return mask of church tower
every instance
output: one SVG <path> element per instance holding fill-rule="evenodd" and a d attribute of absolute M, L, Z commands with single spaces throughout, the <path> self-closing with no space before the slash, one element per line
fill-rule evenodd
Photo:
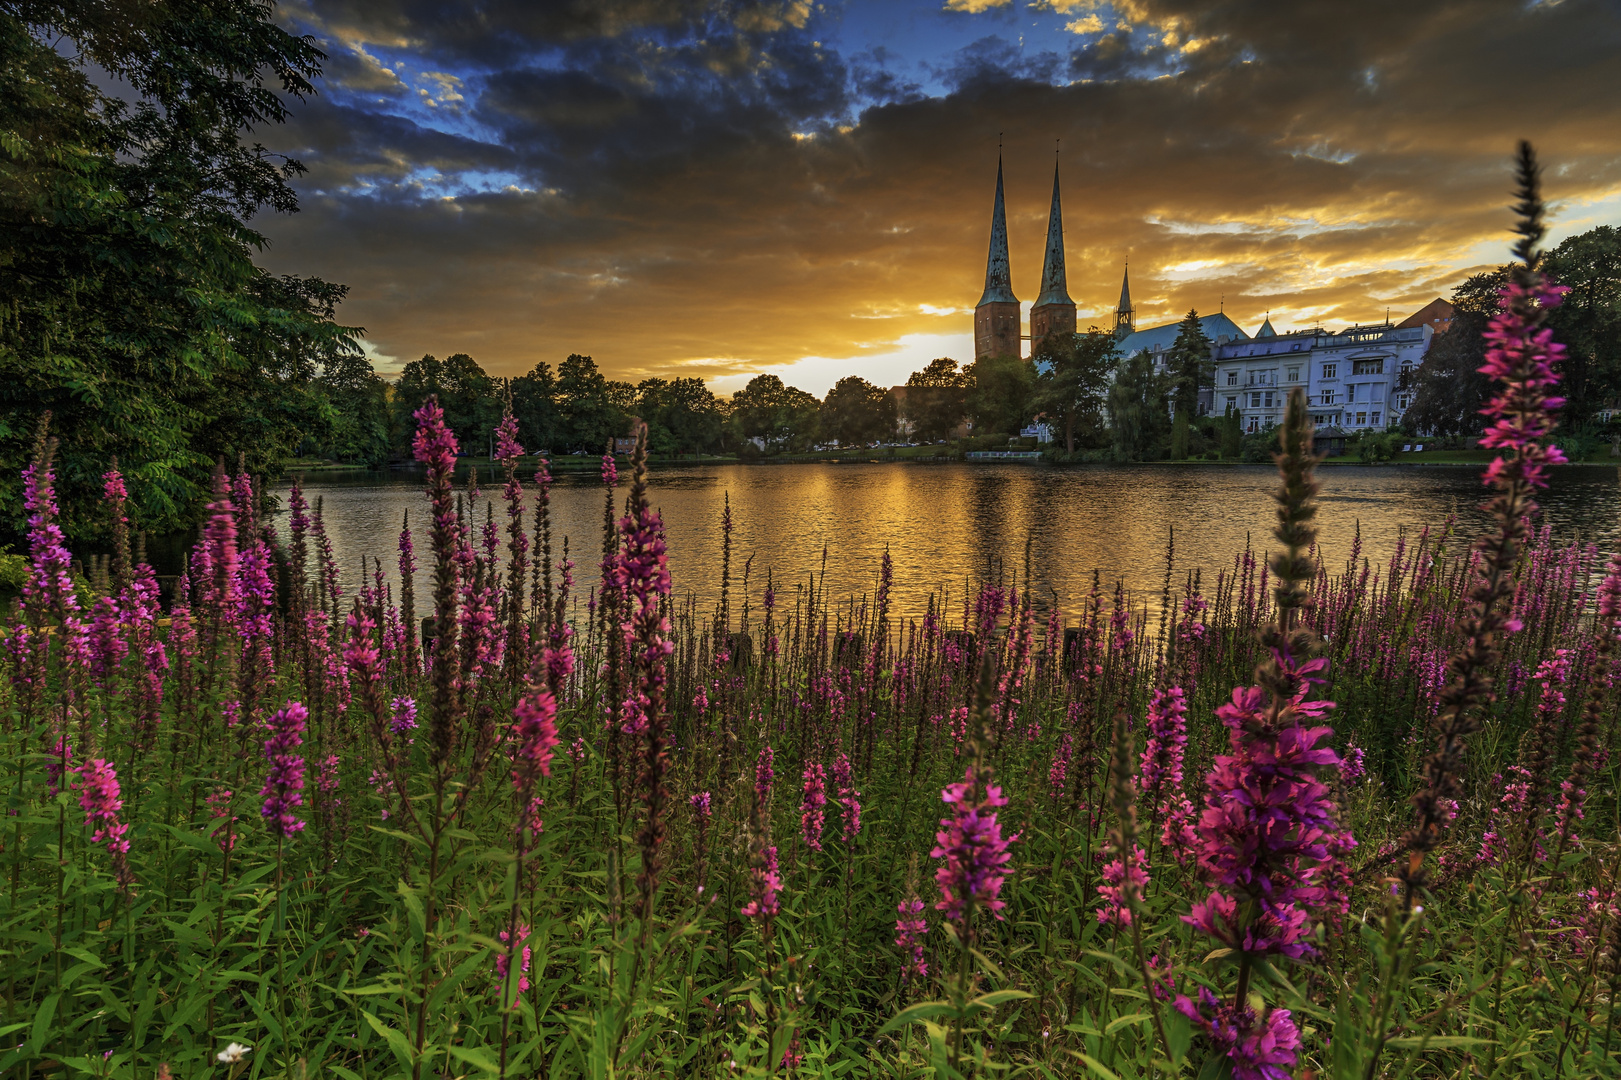
<path fill-rule="evenodd" d="M 1030 336 L 1033 353 L 1038 342 L 1051 333 L 1075 333 L 1077 324 L 1077 309 L 1067 290 L 1058 169 L 1056 165 L 1040 295 L 1035 302 L 1030 316 Z"/>
<path fill-rule="evenodd" d="M 1122 289 L 1118 305 L 1115 315 L 1115 335 L 1117 339 L 1122 338 L 1132 333 L 1134 329 L 1133 320 L 1133 311 L 1129 293 L 1129 264 L 1123 274 Z"/>
<path fill-rule="evenodd" d="M 1002 163 L 999 157 L 992 226 L 984 291 L 975 309 L 975 358 L 995 355 L 1020 356 L 1020 307 L 1011 287 L 1003 186 Z"/>

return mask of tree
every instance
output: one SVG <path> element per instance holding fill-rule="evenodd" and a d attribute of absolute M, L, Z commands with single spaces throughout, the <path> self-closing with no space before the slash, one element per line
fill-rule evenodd
<path fill-rule="evenodd" d="M 942 442 L 962 423 L 965 416 L 968 376 L 951 357 L 932 360 L 921 372 L 913 372 L 908 378 L 903 417 L 913 425 L 913 435 L 921 442 Z"/>
<path fill-rule="evenodd" d="M 967 369 L 969 384 L 967 395 L 967 410 L 974 423 L 976 434 L 1013 434 L 1020 430 L 1032 416 L 1033 368 L 1028 361 L 1012 356 L 987 356 L 979 359 Z"/>
<path fill-rule="evenodd" d="M 1063 430 L 1066 452 L 1074 453 L 1077 431 L 1095 430 L 1103 426 L 1111 375 L 1119 359 L 1116 337 L 1092 326 L 1085 334 L 1047 335 L 1039 344 L 1033 362 L 1038 370 L 1033 405 L 1038 412 L 1044 414 Z"/>
<path fill-rule="evenodd" d="M 1243 435 L 1241 414 L 1234 406 L 1228 406 L 1218 423 L 1219 451 L 1223 460 L 1234 461 L 1241 457 L 1243 446 Z"/>
<path fill-rule="evenodd" d="M 558 366 L 557 397 L 559 408 L 564 418 L 564 444 L 567 449 L 596 453 L 603 452 L 611 438 L 623 435 L 628 429 L 628 413 L 614 400 L 619 394 L 601 374 L 590 356 L 571 354 Z"/>
<path fill-rule="evenodd" d="M 1165 380 L 1154 372 L 1150 353 L 1140 350 L 1121 363 L 1110 393 L 1109 406 L 1114 455 L 1119 461 L 1138 461 L 1158 456 L 1164 449 L 1170 427 Z"/>
<path fill-rule="evenodd" d="M 649 378 L 637 386 L 639 415 L 648 423 L 650 445 L 658 453 L 701 453 L 718 451 L 721 445 L 723 410 L 720 402 L 707 388 L 702 379 L 689 377 L 670 380 Z"/>
<path fill-rule="evenodd" d="M 415 427 L 408 417 L 430 396 L 436 395 L 445 413 L 445 423 L 455 432 L 463 452 L 473 454 L 486 452 L 490 434 L 499 422 L 504 403 L 497 391 L 497 383 L 469 354 L 457 353 L 441 361 L 430 354 L 405 366 L 395 388 L 395 406 L 399 421 L 395 430 L 402 432 L 407 442 L 400 452 L 408 452 L 409 438 Z"/>
<path fill-rule="evenodd" d="M 513 414 L 519 424 L 519 442 L 531 451 L 543 450 L 548 452 L 563 445 L 565 423 L 557 399 L 557 380 L 550 365 L 544 361 L 538 361 L 530 371 L 511 380 L 510 387 Z"/>
<path fill-rule="evenodd" d="M 1170 379 L 1174 414 L 1170 453 L 1171 459 L 1182 460 L 1188 456 L 1189 430 L 1196 412 L 1199 389 L 1213 382 L 1213 361 L 1211 355 L 1211 343 L 1201 324 L 1196 310 L 1191 309 L 1180 323 L 1177 336 L 1167 356 L 1167 372 Z"/>
<path fill-rule="evenodd" d="M 839 381 L 829 392 L 822 404 L 819 417 L 820 431 L 824 438 L 836 439 L 842 446 L 858 446 L 893 437 L 896 425 L 896 409 L 894 399 L 886 389 L 872 384 L 858 376 L 847 376 Z"/>
<path fill-rule="evenodd" d="M 57 473 L 70 537 L 100 533 L 99 478 L 115 453 L 128 479 L 137 527 L 170 532 L 197 520 L 214 458 L 245 455 L 251 471 L 273 470 L 308 434 L 323 439 L 331 411 L 315 381 L 320 349 L 345 334 L 324 314 L 333 286 L 307 279 L 272 279 L 251 262 L 265 240 L 246 223 L 257 210 L 294 211 L 298 200 L 288 181 L 303 169 L 242 136 L 287 118 L 286 99 L 309 95 L 323 55 L 308 41 L 288 34 L 258 0 L 218 0 L 208 5 L 13 1 L 0 7 L 0 294 L 9 308 L 0 325 L 0 532 L 15 537 L 23 527 L 19 474 L 40 414 L 49 409 L 62 444 Z M 92 67 L 114 76 L 124 100 L 99 91 L 85 74 Z"/>
<path fill-rule="evenodd" d="M 752 379 L 742 390 L 734 392 L 732 402 L 732 421 L 739 440 L 758 439 L 771 449 L 806 449 L 816 436 L 820 402 L 807 392 L 786 385 L 776 375 L 760 375 Z"/>
<path fill-rule="evenodd" d="M 1484 361 L 1483 331 L 1498 308 L 1498 293 L 1505 279 L 1505 271 L 1501 269 L 1469 277 L 1453 294 L 1454 315 L 1449 330 L 1432 338 L 1431 344 L 1419 366 L 1409 375 L 1404 375 L 1398 389 L 1415 395 L 1402 417 L 1402 426 L 1410 434 L 1454 436 L 1478 434 L 1483 424 L 1480 411 L 1491 392 L 1491 382 L 1477 371 Z"/>
<path fill-rule="evenodd" d="M 1566 346 L 1561 393 L 1568 399 L 1560 426 L 1569 430 L 1589 423 L 1604 404 L 1621 396 L 1621 230 L 1607 224 L 1566 239 L 1546 256 L 1543 268 L 1553 281 L 1570 289 L 1562 304 L 1550 314 L 1549 323 L 1557 340 Z"/>
<path fill-rule="evenodd" d="M 361 353 L 355 352 L 335 357 L 324 366 L 316 382 L 331 405 L 332 416 L 328 432 L 321 443 L 322 452 L 329 457 L 375 468 L 386 464 L 390 450 L 390 388 Z"/>

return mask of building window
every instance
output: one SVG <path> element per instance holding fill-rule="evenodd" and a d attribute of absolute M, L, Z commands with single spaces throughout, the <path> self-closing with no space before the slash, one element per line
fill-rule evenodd
<path fill-rule="evenodd" d="M 1325 390 L 1321 392 L 1321 404 L 1328 406 L 1333 405 L 1335 400 L 1335 394 L 1333 390 Z"/>
<path fill-rule="evenodd" d="M 1336 378 L 1336 371 L 1337 365 L 1332 363 L 1325 363 L 1323 366 L 1323 378 L 1328 379 Z"/>
<path fill-rule="evenodd" d="M 1235 410 L 1238 408 L 1237 401 L 1238 400 L 1236 396 L 1228 396 L 1226 399 L 1226 405 L 1229 410 Z"/>
<path fill-rule="evenodd" d="M 1381 422 L 1381 414 L 1378 410 L 1371 413 L 1371 423 L 1375 426 L 1379 426 Z"/>
<path fill-rule="evenodd" d="M 1273 395 L 1271 391 L 1264 393 L 1264 407 L 1269 409 L 1273 407 Z"/>
<path fill-rule="evenodd" d="M 1260 408 L 1261 395 L 1258 393 L 1250 393 L 1250 408 Z"/>
<path fill-rule="evenodd" d="M 1286 378 L 1291 383 L 1299 381 L 1299 367 L 1292 367 L 1287 369 Z"/>
<path fill-rule="evenodd" d="M 1227 373 L 1227 386 L 1236 386 L 1239 382 L 1237 369 L 1231 370 Z"/>
<path fill-rule="evenodd" d="M 1356 415 L 1356 424 L 1360 426 L 1366 425 L 1367 421 L 1367 412 L 1358 412 Z"/>
<path fill-rule="evenodd" d="M 1397 395 L 1396 402 L 1399 409 L 1405 410 L 1410 407 L 1412 395 L 1407 393 Z"/>
<path fill-rule="evenodd" d="M 1383 375 L 1384 363 L 1382 359 L 1357 360 L 1353 362 L 1353 375 Z"/>

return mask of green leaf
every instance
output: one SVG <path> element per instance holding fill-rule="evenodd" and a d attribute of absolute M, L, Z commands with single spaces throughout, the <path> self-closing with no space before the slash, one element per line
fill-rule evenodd
<path fill-rule="evenodd" d="M 1476 1047 L 1496 1044 L 1496 1040 L 1464 1036 L 1412 1036 L 1391 1038 L 1385 1041 L 1385 1047 L 1393 1049 L 1435 1049 Z"/>
<path fill-rule="evenodd" d="M 30 1031 L 29 1041 L 36 1050 L 42 1052 L 45 1046 L 45 1040 L 61 997 L 61 993 L 57 992 L 47 997 L 36 1016 Z"/>
<path fill-rule="evenodd" d="M 483 1048 L 449 1046 L 448 1051 L 452 1056 L 487 1072 L 494 1073 L 500 1073 L 500 1066 L 498 1061 L 490 1056 L 489 1051 Z"/>
<path fill-rule="evenodd" d="M 910 1024 L 942 1016 L 955 1015 L 957 1008 L 949 1001 L 929 1001 L 915 1004 L 903 1010 L 890 1019 L 877 1033 L 881 1035 Z"/>
<path fill-rule="evenodd" d="M 1139 1025 L 1152 1020 L 1151 1014 L 1146 1013 L 1135 1013 L 1119 1017 L 1109 1023 L 1105 1028 L 1103 1033 L 1105 1037 L 1111 1036 L 1124 1027 Z"/>
<path fill-rule="evenodd" d="M 987 993 L 972 1000 L 971 1005 L 986 1008 L 994 1008 L 999 1005 L 1011 1001 L 1028 999 L 1034 996 L 1026 991 L 1011 989 L 1005 989 Z"/>
<path fill-rule="evenodd" d="M 1077 1057 L 1093 1071 L 1107 1080 L 1120 1080 L 1119 1076 L 1091 1056 L 1083 1053 L 1076 1053 Z"/>
<path fill-rule="evenodd" d="M 384 1037 L 402 1068 L 408 1071 L 412 1068 L 413 1056 L 409 1041 L 404 1033 L 386 1025 L 374 1015 L 369 1012 L 362 1011 L 362 1014 L 372 1028 Z"/>

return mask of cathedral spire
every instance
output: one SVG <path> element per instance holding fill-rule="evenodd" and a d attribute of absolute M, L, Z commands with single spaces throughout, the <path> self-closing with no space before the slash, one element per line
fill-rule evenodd
<path fill-rule="evenodd" d="M 1038 307 L 1049 304 L 1072 304 L 1067 288 L 1060 195 L 1059 173 L 1056 163 L 1040 294 L 1034 304 Z"/>
<path fill-rule="evenodd" d="M 1055 161 L 1054 181 L 1040 294 L 1030 312 L 1030 337 L 1034 357 L 1039 342 L 1051 334 L 1074 334 L 1077 326 L 1077 308 L 1067 291 L 1058 166 Z"/>
<path fill-rule="evenodd" d="M 1116 333 L 1130 334 L 1133 329 L 1133 311 L 1129 291 L 1129 264 L 1127 264 L 1122 281 L 1122 288 L 1116 313 Z"/>
<path fill-rule="evenodd" d="M 1002 162 L 999 156 L 991 235 L 986 271 L 985 290 L 977 305 L 991 303 L 1018 303 L 1011 287 L 1007 231 L 1004 199 Z"/>
<path fill-rule="evenodd" d="M 975 308 L 975 356 L 1020 356 L 1020 342 L 1020 307 L 1011 287 L 1001 158 L 999 154 L 997 180 L 984 292 Z"/>

